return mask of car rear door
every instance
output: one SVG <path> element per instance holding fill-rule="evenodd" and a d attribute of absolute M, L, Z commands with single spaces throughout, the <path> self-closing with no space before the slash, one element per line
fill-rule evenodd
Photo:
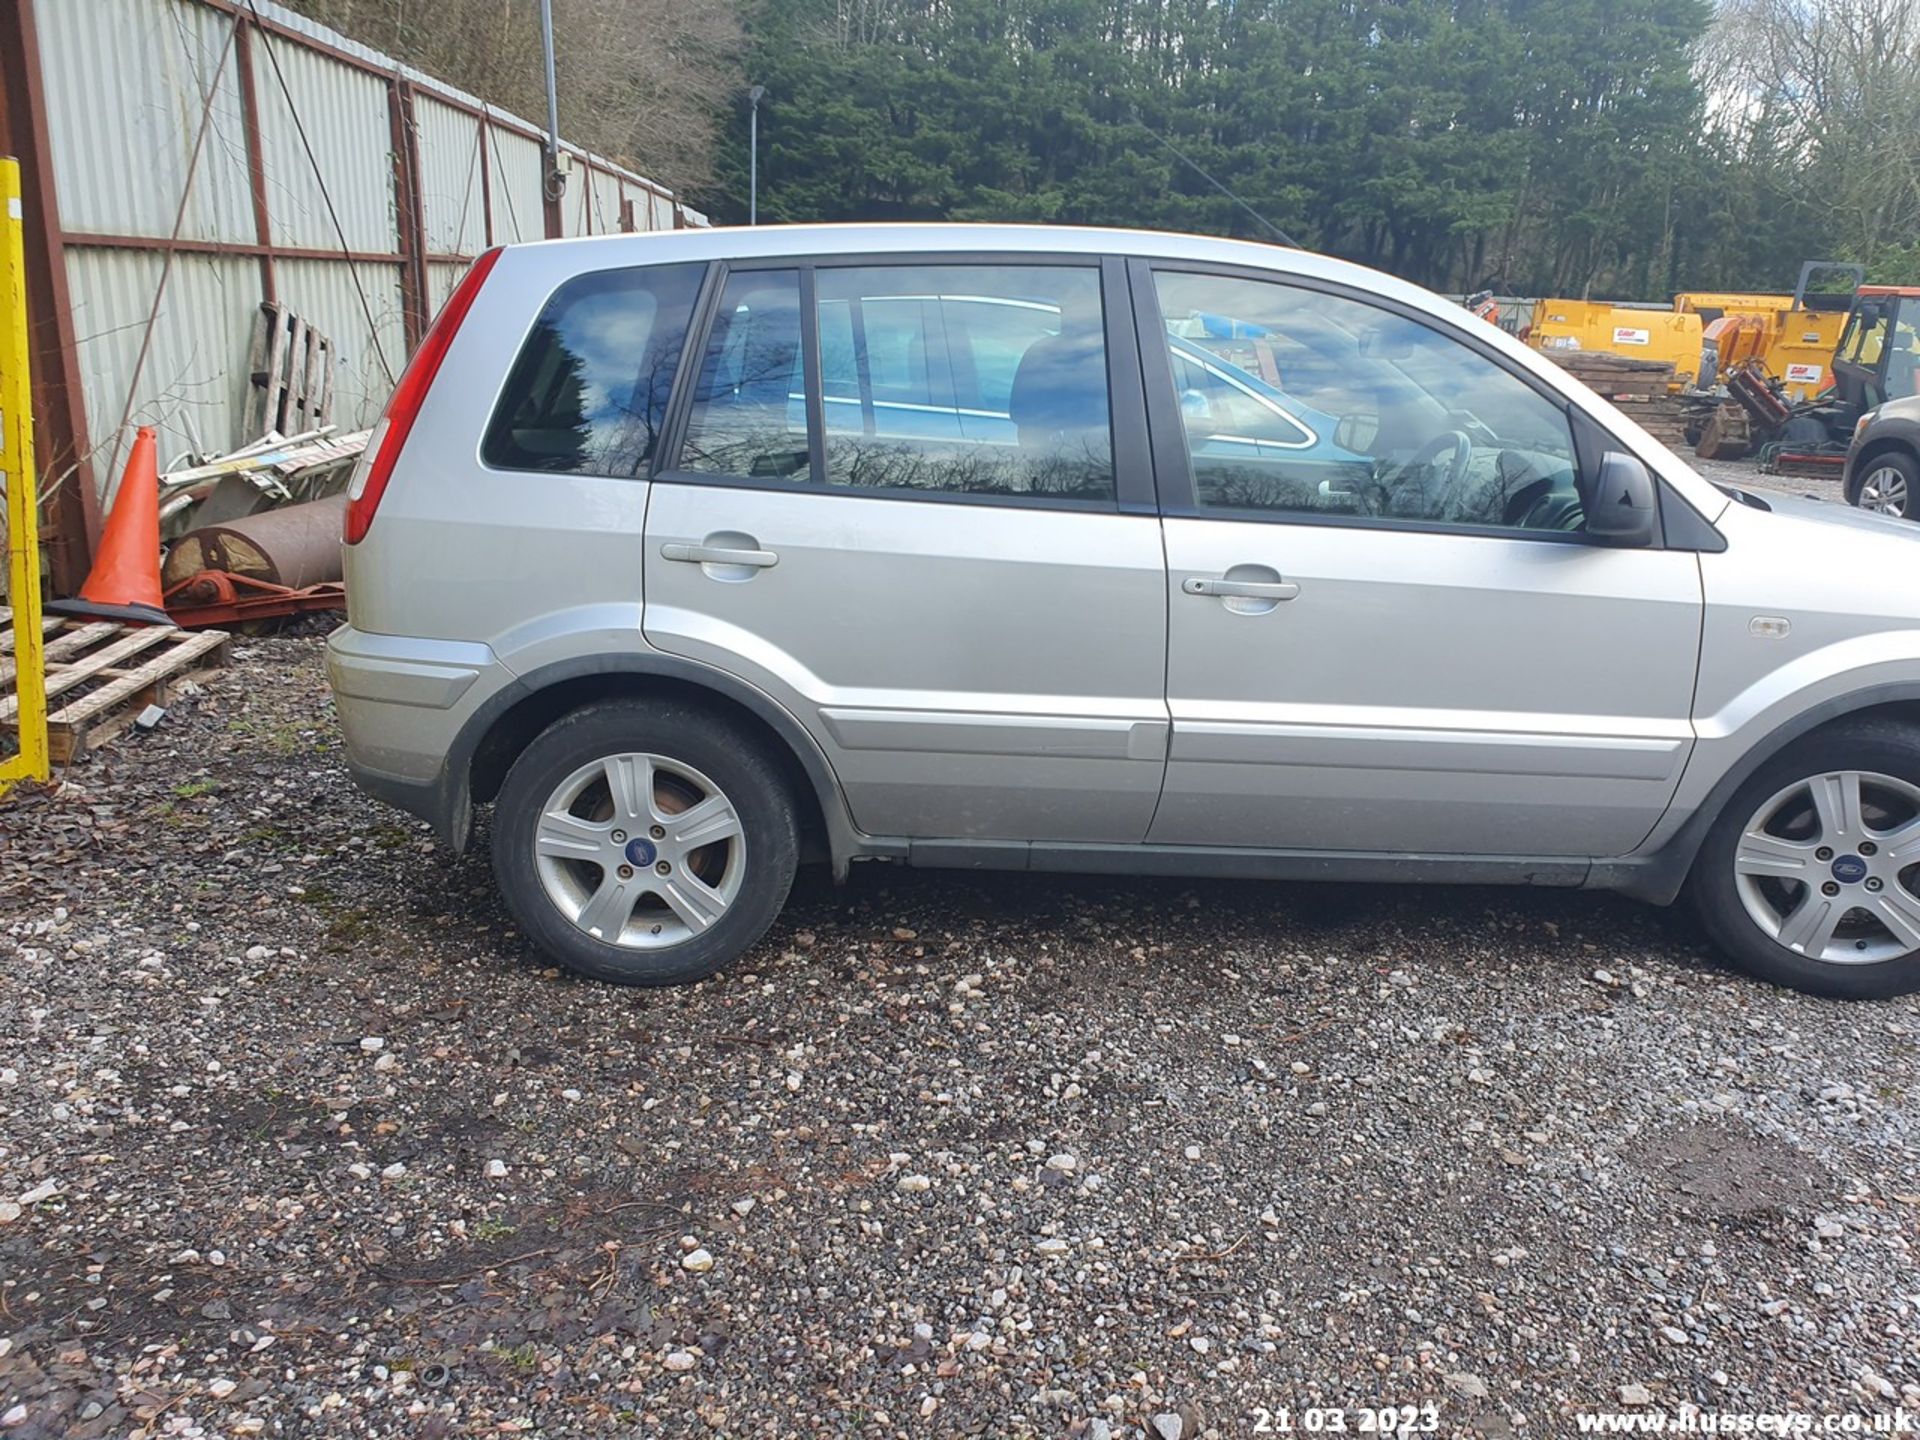
<path fill-rule="evenodd" d="M 710 276 L 703 340 L 692 350 L 668 463 L 655 477 L 645 525 L 645 636 L 656 648 L 732 671 L 786 706 L 815 734 L 840 780 L 856 825 L 870 835 L 979 840 L 1140 841 L 1160 792 L 1167 734 L 1165 569 L 1147 454 L 1139 372 L 1124 273 L 1117 261 L 1012 255 L 793 260 L 734 266 Z M 994 325 L 994 309 L 1020 309 L 1022 325 Z"/>
<path fill-rule="evenodd" d="M 1165 790 L 1150 841 L 1377 854 L 1570 857 L 1625 854 L 1646 837 L 1671 799 L 1692 743 L 1690 708 L 1698 660 L 1702 599 L 1697 556 L 1679 548 L 1609 549 L 1582 534 L 1579 489 L 1605 439 L 1556 396 L 1443 327 L 1363 297 L 1259 273 L 1210 272 L 1134 262 L 1135 297 L 1166 516 L 1169 628 L 1168 693 L 1174 728 Z M 1224 445 L 1217 413 L 1176 387 L 1175 368 L 1196 344 L 1232 373 L 1254 375 L 1292 420 L 1263 445 Z"/>

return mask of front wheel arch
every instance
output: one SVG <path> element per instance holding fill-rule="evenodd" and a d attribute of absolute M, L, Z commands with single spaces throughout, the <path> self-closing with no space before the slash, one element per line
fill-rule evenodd
<path fill-rule="evenodd" d="M 1608 889 L 1654 905 L 1672 905 L 1685 889 L 1709 830 L 1750 777 L 1792 745 L 1826 729 L 1864 721 L 1889 720 L 1920 730 L 1920 680 L 1881 685 L 1835 697 L 1798 713 L 1753 744 L 1715 784 L 1706 797 L 1659 850 L 1644 857 L 1596 864 L 1586 887 Z"/>

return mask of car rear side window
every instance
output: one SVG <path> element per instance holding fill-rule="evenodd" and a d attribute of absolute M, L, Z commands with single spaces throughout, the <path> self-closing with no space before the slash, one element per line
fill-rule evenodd
<path fill-rule="evenodd" d="M 817 274 L 827 484 L 838 487 L 1111 501 L 1115 489 L 1099 270 L 1090 266 L 898 266 L 822 268 Z"/>
<path fill-rule="evenodd" d="M 739 271 L 730 275 L 716 311 L 696 385 L 679 467 L 694 473 L 805 481 L 809 460 L 800 321 L 799 274 L 794 270 Z"/>
<path fill-rule="evenodd" d="M 705 267 L 699 264 L 627 268 L 582 275 L 561 285 L 544 306 L 509 373 L 483 441 L 482 459 L 494 468 L 630 478 L 638 474 L 653 457 L 665 419 L 672 382 Z"/>

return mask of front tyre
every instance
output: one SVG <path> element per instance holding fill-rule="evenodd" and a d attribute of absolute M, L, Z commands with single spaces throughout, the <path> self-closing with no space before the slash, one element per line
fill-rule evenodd
<path fill-rule="evenodd" d="M 1710 933 L 1738 964 L 1762 979 L 1807 993 L 1853 999 L 1887 998 L 1920 990 L 1920 730 L 1873 721 L 1810 736 L 1765 764 L 1737 792 L 1718 817 L 1696 861 L 1691 884 L 1694 901 Z"/>
<path fill-rule="evenodd" d="M 495 877 L 509 909 L 542 953 L 577 974 L 614 983 L 653 986 L 687 983 L 712 974 L 750 947 L 767 929 L 786 899 L 797 863 L 798 827 L 794 804 L 778 766 L 752 735 L 720 714 L 679 702 L 624 700 L 591 704 L 558 720 L 531 743 L 511 768 L 497 800 L 492 839 Z"/>

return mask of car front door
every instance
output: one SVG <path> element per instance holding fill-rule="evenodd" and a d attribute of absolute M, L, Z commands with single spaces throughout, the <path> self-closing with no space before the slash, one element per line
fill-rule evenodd
<path fill-rule="evenodd" d="M 1160 791 L 1169 723 L 1164 695 L 1165 565 L 1152 495 L 1137 358 L 1125 290 L 1118 262 L 1006 258 L 993 263 L 803 262 L 734 269 L 720 278 L 673 462 L 655 477 L 645 526 L 645 636 L 656 648 L 733 671 L 781 703 L 811 729 L 839 778 L 857 827 L 872 835 L 980 840 L 1141 841 Z M 1017 308 L 1024 326 L 989 325 L 986 315 Z"/>
<path fill-rule="evenodd" d="M 1165 788 L 1150 841 L 1371 854 L 1571 857 L 1625 854 L 1646 836 L 1670 800 L 1692 743 L 1690 705 L 1697 665 L 1702 599 L 1696 556 L 1678 549 L 1607 549 L 1581 532 L 1580 484 L 1599 458 L 1565 403 L 1462 335 L 1362 297 L 1248 274 L 1205 273 L 1132 264 L 1162 491 L 1169 572 L 1168 696 L 1174 727 Z M 1226 443 L 1212 407 L 1176 378 L 1195 369 L 1194 349 L 1284 415 L 1267 444 Z M 1261 423 L 1243 405 L 1235 428 Z"/>

